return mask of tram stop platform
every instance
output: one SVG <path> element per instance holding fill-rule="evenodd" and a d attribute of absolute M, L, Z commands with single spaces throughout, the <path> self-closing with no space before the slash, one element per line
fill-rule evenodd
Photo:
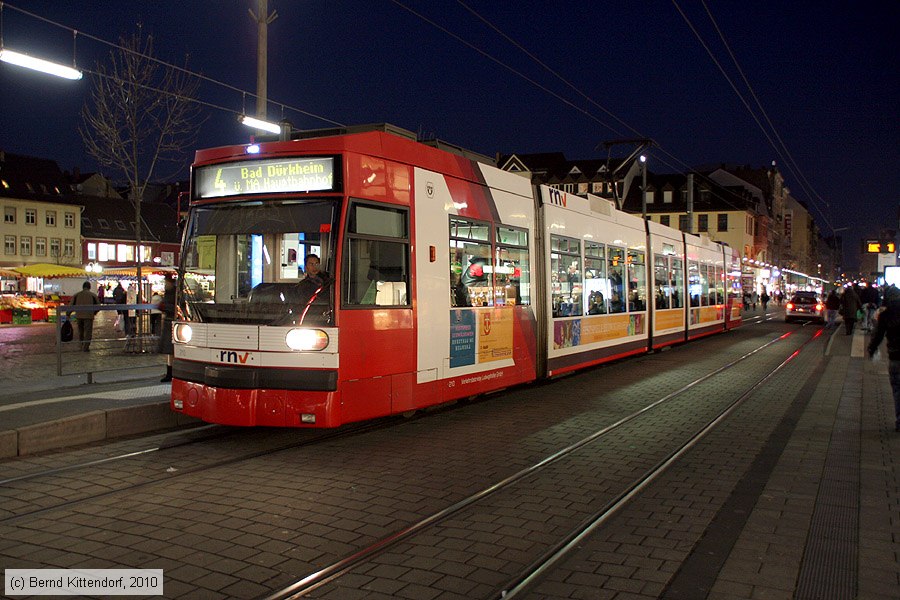
<path fill-rule="evenodd" d="M 112 330 L 114 315 L 103 315 L 104 319 L 95 328 L 94 340 L 88 352 L 82 352 L 77 342 L 65 345 L 57 355 L 55 323 L 35 323 L 21 326 L 11 325 L 0 326 L 0 445 L 0 458 L 30 455 L 65 447 L 182 426 L 199 421 L 172 412 L 168 405 L 171 385 L 159 381 L 165 372 L 165 357 L 155 353 L 152 348 L 134 348 Z M 60 361 L 63 375 L 58 374 Z"/>

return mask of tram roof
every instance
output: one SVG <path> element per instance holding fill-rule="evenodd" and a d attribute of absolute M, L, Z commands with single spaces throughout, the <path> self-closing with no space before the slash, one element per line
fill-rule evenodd
<path fill-rule="evenodd" d="M 276 136 L 258 136 L 252 143 L 197 150 L 194 162 L 203 163 L 248 158 L 247 147 L 254 144 L 260 145 L 262 154 L 269 156 L 282 154 L 287 155 L 320 151 L 324 153 L 355 152 L 406 162 L 412 162 L 431 168 L 434 161 L 441 162 L 441 153 L 431 154 L 426 148 L 496 167 L 496 162 L 493 158 L 435 138 L 419 139 L 416 133 L 387 123 L 361 125 L 311 130 L 300 130 L 291 132 L 289 140 L 283 140 Z"/>

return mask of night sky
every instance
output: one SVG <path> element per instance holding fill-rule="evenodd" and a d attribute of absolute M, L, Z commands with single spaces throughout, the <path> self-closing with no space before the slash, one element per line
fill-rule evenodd
<path fill-rule="evenodd" d="M 279 16 L 269 27 L 269 119 L 285 118 L 303 130 L 332 124 L 297 112 L 295 108 L 346 125 L 387 122 L 487 154 L 563 151 L 569 159 L 606 157 L 602 142 L 622 138 L 652 137 L 662 147 L 649 152 L 651 171 L 668 172 L 709 164 L 779 165 L 794 196 L 808 205 L 825 233 L 842 228 L 848 246 L 899 224 L 898 42 L 900 4 L 832 2 L 710 2 L 650 0 L 646 2 L 445 0 L 268 0 Z M 156 0 L 152 2 L 12 0 L 3 11 L 2 34 L 5 47 L 68 63 L 72 62 L 72 29 L 113 43 L 137 28 L 154 35 L 157 58 L 181 65 L 187 53 L 191 70 L 249 93 L 247 97 L 221 86 L 203 84 L 199 99 L 230 110 L 207 109 L 198 147 L 245 143 L 253 132 L 235 121 L 239 112 L 255 113 L 257 27 L 248 14 L 256 0 Z M 84 151 L 77 129 L 90 82 L 69 82 L 0 63 L 0 150 L 56 160 L 64 170 L 94 171 L 99 168 Z M 89 69 L 111 49 L 80 34 L 77 39 L 76 63 Z M 695 28 L 766 130 L 759 126 L 691 29 Z M 11 10 L 9 4 L 68 27 L 63 29 Z M 192 153 L 187 153 L 180 177 L 185 178 Z"/>

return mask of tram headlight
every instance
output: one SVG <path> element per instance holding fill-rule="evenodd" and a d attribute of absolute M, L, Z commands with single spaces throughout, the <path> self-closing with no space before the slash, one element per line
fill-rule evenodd
<path fill-rule="evenodd" d="M 324 331 L 316 329 L 291 329 L 286 335 L 285 342 L 292 350 L 305 351 L 320 351 L 327 347 L 329 340 L 327 333 Z"/>
<path fill-rule="evenodd" d="M 185 323 L 178 323 L 174 325 L 173 332 L 173 341 L 180 343 L 188 343 L 192 338 L 192 329 L 190 325 Z"/>

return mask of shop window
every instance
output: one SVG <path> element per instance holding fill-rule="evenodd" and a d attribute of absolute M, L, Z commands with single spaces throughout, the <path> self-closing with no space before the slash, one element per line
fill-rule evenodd
<path fill-rule="evenodd" d="M 408 291 L 409 277 L 409 247 L 408 210 L 360 203 L 354 203 L 350 210 L 347 233 L 347 242 L 344 259 L 344 305 L 408 306 L 410 302 Z"/>

